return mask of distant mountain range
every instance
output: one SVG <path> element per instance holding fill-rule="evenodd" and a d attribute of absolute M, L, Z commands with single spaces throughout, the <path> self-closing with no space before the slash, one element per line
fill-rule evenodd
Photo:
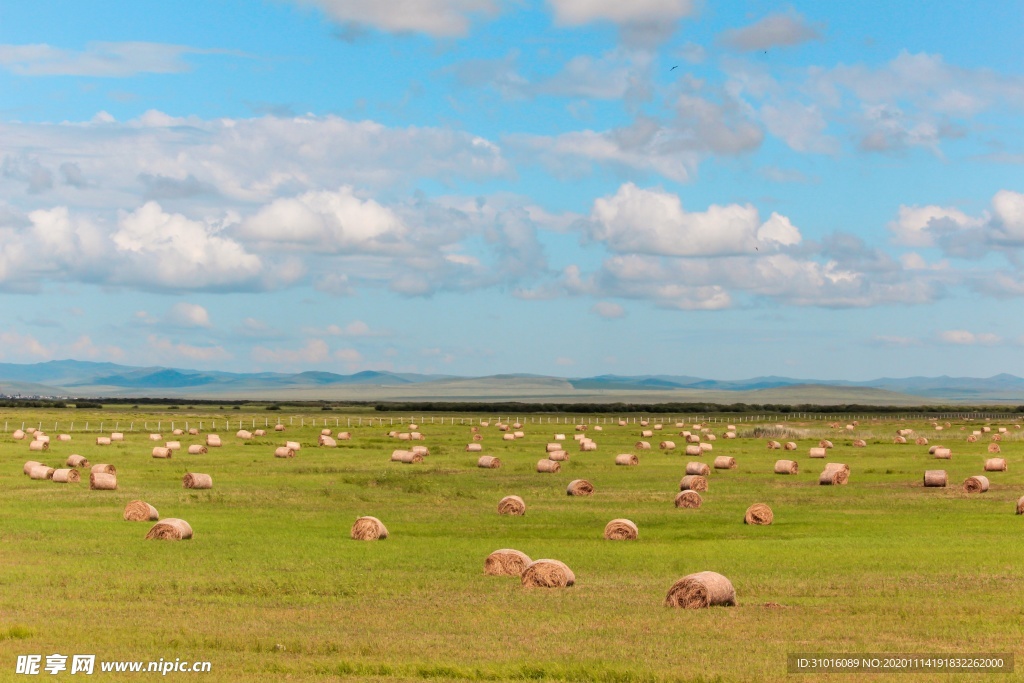
<path fill-rule="evenodd" d="M 296 373 L 235 373 L 159 367 L 136 367 L 107 363 L 66 360 L 32 364 L 0 364 L 0 394 L 59 395 L 78 397 L 122 397 L 143 396 L 211 398 L 371 400 L 489 400 L 631 402 L 699 401 L 730 403 L 854 403 L 905 404 L 939 402 L 1024 402 L 1024 379 L 1003 373 L 989 378 L 941 377 L 883 378 L 869 381 L 811 380 L 773 376 L 727 381 L 675 375 L 599 376 L 580 378 L 564 378 L 522 374 L 469 377 L 366 371 L 348 375 L 316 371 Z"/>

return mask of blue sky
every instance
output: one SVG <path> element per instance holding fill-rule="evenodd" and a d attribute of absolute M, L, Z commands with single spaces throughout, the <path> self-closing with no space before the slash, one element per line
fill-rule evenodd
<path fill-rule="evenodd" d="M 726 379 L 760 375 L 853 379 L 883 376 L 1023 373 L 1024 221 L 1024 3 L 721 3 L 693 0 L 282 0 L 223 2 L 6 2 L 0 16 L 0 361 L 25 362 L 65 358 L 233 370 L 391 370 L 457 374 L 686 374 Z"/>

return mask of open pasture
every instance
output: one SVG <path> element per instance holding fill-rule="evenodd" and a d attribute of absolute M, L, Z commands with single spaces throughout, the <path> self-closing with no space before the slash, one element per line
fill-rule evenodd
<path fill-rule="evenodd" d="M 105 424 L 136 422 L 123 440 L 97 446 L 96 431 L 59 442 L 56 431 L 41 453 L 10 435 L 17 423 L 67 421 L 68 411 L 8 411 L 10 428 L 0 439 L 0 650 L 7 678 L 17 654 L 92 653 L 105 660 L 209 659 L 213 669 L 196 680 L 324 680 L 783 681 L 787 652 L 1023 653 L 1024 517 L 1014 513 L 1024 490 L 1024 443 L 1013 419 L 954 423 L 939 432 L 928 422 L 863 421 L 852 431 L 802 420 L 770 425 L 738 424 L 738 439 L 724 439 L 725 422 L 712 423 L 712 450 L 686 456 L 685 427 L 609 423 L 586 431 L 598 449 L 581 452 L 572 425 L 523 424 L 524 437 L 508 440 L 492 421 L 475 443 L 468 424 L 418 424 L 425 440 L 407 441 L 386 436 L 391 426 L 353 426 L 334 448 L 317 446 L 321 426 L 290 426 L 245 440 L 218 428 L 222 446 L 189 455 L 189 445 L 206 445 L 209 431 L 172 437 L 165 423 L 159 443 L 139 428 L 154 416 L 102 411 Z M 564 562 L 575 573 L 575 586 L 563 589 L 525 589 L 516 576 L 486 576 L 483 560 L 502 547 Z M 664 607 L 665 594 L 678 578 L 706 569 L 726 575 L 736 589 L 737 606 L 689 611 Z M 21 470 L 28 459 L 61 469 L 71 453 L 116 467 L 117 490 L 90 491 L 86 467 L 78 484 L 29 479 Z M 195 532 L 188 542 L 146 541 L 151 522 L 123 521 L 124 507 L 142 499 L 166 518 L 184 518 Z M 690 461 L 709 465 L 702 507 L 682 510 L 672 504 Z M 364 515 L 378 517 L 390 533 L 386 540 L 362 543 L 349 538 L 353 521 Z M 568 457 L 553 474 L 536 472 L 556 432 L 564 433 Z M 605 541 L 605 526 L 620 517 L 636 523 L 638 540 Z M 819 486 L 825 463 L 846 463 L 850 469 L 847 485 Z M 771 526 L 744 525 L 744 513 L 754 503 L 766 503 L 775 515 Z M 498 516 L 498 501 L 517 494 L 527 505 L 524 516 Z M 394 449 L 430 448 L 421 463 L 390 461 Z M 961 484 L 972 475 L 986 475 L 991 485 L 986 493 L 966 494 Z M 211 489 L 184 489 L 186 473 L 205 473 L 213 480 Z M 592 496 L 567 496 L 566 485 L 580 478 L 593 484 Z M 946 470 L 947 487 L 924 488 L 924 472 Z M 916 674 L 914 680 L 976 680 L 976 675 Z M 170 440 L 181 441 L 169 458 L 153 458 L 150 452 Z M 774 474 L 775 462 L 796 460 L 798 474 Z M 300 443 L 294 457 L 274 457 L 287 440 Z M 999 426 L 1006 427 L 997 456 L 987 450 Z M 1004 457 L 1007 470 L 985 472 L 985 461 Z M 808 457 L 824 438 L 833 442 L 823 458 Z M 897 428 L 915 430 L 904 445 L 893 443 Z M 949 460 L 928 455 L 934 444 L 950 448 Z M 498 457 L 500 468 L 477 467 L 480 456 Z M 735 458 L 734 469 L 715 469 L 719 455 Z M 636 454 L 637 466 L 616 465 L 619 454 Z M 859 675 L 828 680 L 888 680 L 887 676 Z M 984 425 L 992 427 L 969 444 L 967 437 Z M 784 448 L 768 450 L 769 438 Z"/>

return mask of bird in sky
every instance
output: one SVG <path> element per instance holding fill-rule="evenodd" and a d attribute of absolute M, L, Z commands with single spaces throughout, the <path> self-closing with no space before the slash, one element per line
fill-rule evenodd
<path fill-rule="evenodd" d="M 677 69 L 675 68 L 678 68 L 678 65 L 676 65 L 672 67 L 671 66 L 670 71 Z"/>

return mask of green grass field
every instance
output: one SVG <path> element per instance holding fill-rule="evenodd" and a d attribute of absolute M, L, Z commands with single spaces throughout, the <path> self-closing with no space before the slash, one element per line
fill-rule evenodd
<path fill-rule="evenodd" d="M 352 427 L 353 438 L 332 449 L 315 447 L 320 427 L 293 427 L 242 443 L 231 430 L 218 429 L 225 446 L 190 457 L 183 450 L 206 436 L 180 437 L 183 448 L 170 460 L 154 460 L 143 422 L 156 414 L 102 411 L 105 425 L 137 423 L 122 444 L 94 446 L 95 434 L 76 433 L 68 444 L 52 440 L 50 452 L 37 454 L 5 432 L 0 443 L 0 680 L 32 680 L 14 673 L 17 654 L 95 654 L 99 660 L 209 660 L 213 672 L 167 676 L 204 681 L 291 680 L 784 681 L 789 652 L 1024 653 L 1024 517 L 1013 514 L 1024 487 L 1024 443 L 1008 421 L 1011 433 L 1000 443 L 1009 471 L 989 473 L 990 492 L 966 495 L 959 486 L 968 475 L 982 474 L 990 435 L 965 443 L 976 422 L 936 432 L 926 423 L 902 424 L 953 450 L 952 460 L 934 460 L 925 446 L 892 444 L 896 422 L 862 423 L 856 433 L 869 447 L 851 448 L 852 437 L 810 422 L 795 454 L 766 450 L 764 438 L 718 439 L 704 458 L 685 457 L 680 429 L 667 422 L 649 451 L 633 451 L 640 425 L 588 431 L 600 450 L 580 454 L 573 446 L 572 425 L 525 424 L 526 438 L 506 443 L 494 427 L 482 428 L 484 451 L 504 462 L 497 471 L 476 468 L 477 453 L 466 453 L 470 426 L 419 424 L 431 453 L 422 465 L 390 463 L 390 452 L 403 446 L 379 426 Z M 576 586 L 559 590 L 524 589 L 515 577 L 485 577 L 482 562 L 491 551 L 506 547 L 567 563 L 576 573 Z M 739 605 L 705 610 L 672 610 L 662 603 L 675 579 L 706 569 L 731 578 Z M 71 452 L 118 467 L 118 491 L 89 491 L 87 470 L 78 486 L 32 480 L 21 473 L 26 459 L 60 467 Z M 134 498 L 148 501 L 165 517 L 183 517 L 196 531 L 191 542 L 144 541 L 149 524 L 122 521 L 123 506 Z M 687 461 L 734 455 L 738 469 L 712 472 L 699 510 L 676 510 L 672 503 Z M 558 474 L 537 474 L 534 469 L 554 431 L 566 432 L 571 458 Z M 380 517 L 392 534 L 385 542 L 356 542 L 348 537 L 352 523 L 360 514 Z M 603 541 L 604 524 L 617 517 L 631 518 L 641 531 L 637 542 Z M 70 411 L 6 411 L 9 424 L 68 421 Z M 847 487 L 818 486 L 824 462 L 846 462 L 852 470 Z M 776 513 L 774 526 L 744 526 L 743 513 L 754 502 L 768 503 Z M 499 517 L 495 505 L 506 494 L 521 495 L 529 508 L 525 517 Z M 188 491 L 180 483 L 187 470 L 213 475 L 212 491 Z M 947 469 L 951 486 L 927 490 L 920 484 L 925 469 Z M 592 481 L 597 492 L 586 499 L 565 496 L 566 483 L 578 477 Z M 798 680 L 892 680 L 892 675 L 797 675 Z M 826 435 L 836 443 L 825 461 L 808 459 L 808 449 Z M 288 438 L 304 445 L 295 459 L 275 459 L 272 452 Z M 799 476 L 773 475 L 773 463 L 782 457 L 799 460 Z M 916 674 L 912 680 L 977 681 L 981 675 Z M 616 467 L 616 453 L 638 452 L 639 467 Z M 96 674 L 94 680 L 147 680 L 147 674 Z M 658 451 L 660 439 L 675 440 L 676 452 Z"/>

